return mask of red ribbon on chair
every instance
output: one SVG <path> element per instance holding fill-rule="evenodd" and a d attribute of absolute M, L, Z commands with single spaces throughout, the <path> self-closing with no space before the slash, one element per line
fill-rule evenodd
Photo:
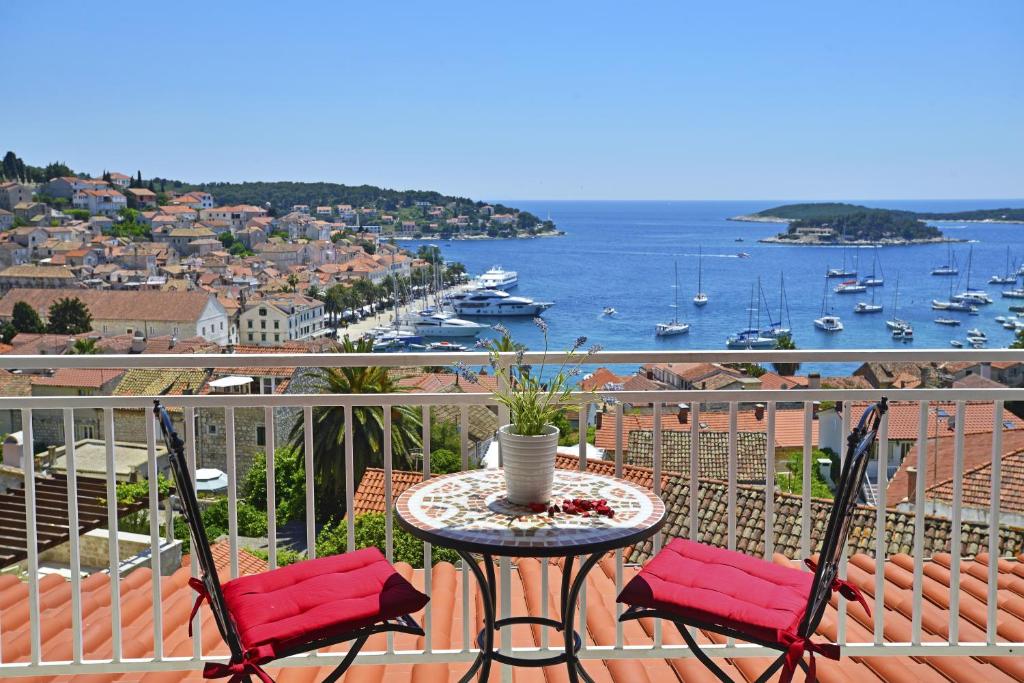
<path fill-rule="evenodd" d="M 188 581 L 189 586 L 198 594 L 192 608 L 188 622 L 188 632 L 190 639 L 193 634 L 193 622 L 204 600 L 208 602 L 210 598 L 207 588 L 202 580 L 191 576 Z"/>
<path fill-rule="evenodd" d="M 831 590 L 838 593 L 848 600 L 858 602 L 862 607 L 870 618 L 871 611 L 864 596 L 858 587 L 849 581 L 837 577 L 832 580 Z M 816 571 L 817 567 L 816 563 L 810 558 L 803 560 L 812 572 Z"/>
<path fill-rule="evenodd" d="M 245 683 L 249 675 L 254 675 L 264 683 L 274 683 L 273 679 L 260 666 L 276 658 L 272 646 L 265 645 L 246 651 L 242 661 L 226 663 L 206 663 L 203 673 L 204 679 L 212 679 L 230 677 L 228 683 Z"/>
<path fill-rule="evenodd" d="M 791 683 L 796 669 L 805 652 L 809 653 L 808 670 L 806 683 L 815 683 L 816 677 L 815 653 L 834 660 L 840 660 L 840 649 L 838 645 L 830 643 L 816 643 L 807 638 L 802 638 L 791 632 L 779 632 L 779 641 L 787 646 L 785 660 L 780 679 L 780 683 Z"/>

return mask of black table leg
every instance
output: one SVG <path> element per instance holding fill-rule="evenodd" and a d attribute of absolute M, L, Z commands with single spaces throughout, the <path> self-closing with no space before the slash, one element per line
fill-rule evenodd
<path fill-rule="evenodd" d="M 593 679 L 587 674 L 577 654 L 581 644 L 578 640 L 583 636 L 577 636 L 575 628 L 575 616 L 580 592 L 590 571 L 602 557 L 603 553 L 599 552 L 591 555 L 582 563 L 567 593 L 566 588 L 569 584 L 567 578 L 571 570 L 573 558 L 567 556 L 563 570 L 562 591 L 561 599 L 563 607 L 563 630 L 565 649 L 565 655 L 570 683 L 578 683 L 581 677 L 586 683 L 594 683 Z"/>
<path fill-rule="evenodd" d="M 481 682 L 488 680 L 492 654 L 495 628 L 495 618 L 496 596 L 494 588 L 494 580 L 493 557 L 484 555 L 484 561 L 487 572 L 486 577 L 475 560 L 469 553 L 459 550 L 458 552 L 464 562 L 473 573 L 481 591 L 484 610 L 484 629 L 480 632 L 483 638 L 479 652 L 471 667 L 461 679 L 459 683 L 469 683 L 479 668 Z"/>

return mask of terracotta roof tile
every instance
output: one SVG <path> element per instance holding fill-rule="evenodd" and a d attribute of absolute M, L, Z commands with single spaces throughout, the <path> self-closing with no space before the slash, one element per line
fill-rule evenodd
<path fill-rule="evenodd" d="M 890 401 L 889 406 L 889 438 L 900 440 L 916 440 L 919 434 L 920 420 L 919 402 L 907 401 Z M 965 435 L 984 433 L 991 434 L 994 421 L 994 408 L 992 402 L 967 402 L 965 406 L 965 416 L 964 431 Z M 927 437 L 944 436 L 954 433 L 950 426 L 949 418 L 939 417 L 936 411 L 943 410 L 950 418 L 956 415 L 956 404 L 952 402 L 936 402 L 929 402 L 929 418 L 927 426 Z M 1018 417 L 1008 410 L 1004 409 L 1003 418 L 1008 424 L 1007 429 L 1024 430 L 1024 420 Z M 851 407 L 851 423 L 856 424 L 866 408 L 872 404 L 865 402 L 856 402 Z"/>
<path fill-rule="evenodd" d="M 95 320 L 135 320 L 194 321 L 199 318 L 211 298 L 208 294 L 196 292 L 168 292 L 151 290 L 141 291 L 105 291 L 85 289 L 15 289 L 6 293 L 0 300 L 0 317 L 9 318 L 17 301 L 24 301 L 39 311 L 46 311 L 55 300 L 62 298 L 78 298 L 86 305 Z"/>
<path fill-rule="evenodd" d="M 1001 482 L 999 505 L 1001 510 L 1020 514 L 1024 513 L 1024 451 L 1017 451 L 1001 458 L 1000 478 Z M 962 502 L 964 507 L 989 509 L 991 502 L 992 468 L 991 461 L 965 472 L 962 481 Z M 928 498 L 945 501 L 951 504 L 953 499 L 953 479 L 930 486 L 925 494 Z"/>
<path fill-rule="evenodd" d="M 32 376 L 30 380 L 31 386 L 46 386 L 72 388 L 86 388 L 99 389 L 109 382 L 113 381 L 126 372 L 122 369 L 66 368 L 58 368 L 49 376 Z"/>
<path fill-rule="evenodd" d="M 765 432 L 737 432 L 736 455 L 738 481 L 748 483 L 765 482 L 765 460 L 767 449 L 767 440 Z M 729 433 L 702 431 L 698 443 L 698 470 L 702 478 L 726 480 L 728 476 Z M 662 470 L 689 476 L 691 440 L 689 431 L 663 430 L 661 444 Z M 647 467 L 653 467 L 653 430 L 635 430 L 628 433 L 628 452 L 624 456 L 629 464 Z"/>
<path fill-rule="evenodd" d="M 792 448 L 802 446 L 804 433 L 804 411 L 800 409 L 779 409 L 776 413 L 776 447 L 781 448 Z M 595 445 L 607 451 L 614 452 L 615 446 L 615 416 L 605 414 L 597 431 Z M 739 410 L 737 417 L 737 430 L 745 432 L 765 432 L 767 428 L 766 418 L 758 419 L 754 410 Z M 728 432 L 728 412 L 718 412 L 700 411 L 699 422 L 703 424 L 702 431 Z M 648 414 L 623 415 L 623 434 L 638 430 L 651 431 L 653 426 L 653 416 Z M 661 429 L 677 432 L 690 431 L 693 412 L 690 412 L 686 423 L 680 422 L 678 416 L 666 408 L 662 414 Z M 812 420 L 812 444 L 818 444 L 818 420 Z"/>

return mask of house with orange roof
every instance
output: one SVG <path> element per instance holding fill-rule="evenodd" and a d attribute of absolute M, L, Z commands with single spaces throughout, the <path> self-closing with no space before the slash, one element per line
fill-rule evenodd
<path fill-rule="evenodd" d="M 253 218 L 266 216 L 268 212 L 265 208 L 249 205 L 232 205 L 226 206 L 200 209 L 199 214 L 200 220 L 224 220 L 229 222 L 233 229 L 241 229 Z"/>
<path fill-rule="evenodd" d="M 70 176 L 53 178 L 40 186 L 39 193 L 49 197 L 72 200 L 76 192 L 87 190 L 109 189 L 110 185 L 106 181 Z"/>
<path fill-rule="evenodd" d="M 108 188 L 100 189 L 85 189 L 76 191 L 72 198 L 72 204 L 74 208 L 87 210 L 92 214 L 114 216 L 127 207 L 127 198 L 118 191 Z"/>
<path fill-rule="evenodd" d="M 127 188 L 125 191 L 130 208 L 141 209 L 153 208 L 157 206 L 157 194 L 147 188 Z"/>

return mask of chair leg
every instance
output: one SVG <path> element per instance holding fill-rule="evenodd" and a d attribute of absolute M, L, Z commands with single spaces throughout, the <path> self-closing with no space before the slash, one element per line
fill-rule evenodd
<path fill-rule="evenodd" d="M 763 674 L 756 679 L 755 683 L 766 683 L 783 664 L 786 656 L 784 653 L 775 660 Z"/>
<path fill-rule="evenodd" d="M 369 636 L 364 635 L 354 640 L 345 657 L 339 665 L 324 679 L 323 683 L 334 683 L 339 680 L 352 663 L 360 650 L 366 642 Z"/>
<path fill-rule="evenodd" d="M 724 683 L 733 683 L 732 679 L 701 649 L 684 624 L 673 622 L 690 649 L 692 650 L 699 661 L 721 681 Z"/>

